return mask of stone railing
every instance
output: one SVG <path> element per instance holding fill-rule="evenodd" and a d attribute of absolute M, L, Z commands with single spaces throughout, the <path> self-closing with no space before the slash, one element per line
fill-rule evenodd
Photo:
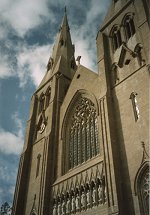
<path fill-rule="evenodd" d="M 76 174 L 67 174 L 59 179 L 59 181 L 56 181 L 54 185 L 53 186 L 53 215 L 68 215 L 87 210 L 88 209 L 106 203 L 107 199 L 106 193 L 105 178 L 103 170 L 103 162 L 101 162 L 88 168 Z"/>

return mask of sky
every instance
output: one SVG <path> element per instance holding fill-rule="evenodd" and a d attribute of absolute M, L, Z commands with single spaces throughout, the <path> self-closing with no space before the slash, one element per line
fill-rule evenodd
<path fill-rule="evenodd" d="M 52 52 L 52 48 L 54 44 L 64 13 L 64 9 L 66 5 L 71 35 L 73 44 L 75 44 L 75 57 L 81 55 L 81 64 L 97 72 L 96 61 L 96 36 L 99 29 L 110 4 L 111 0 L 55 0 L 0 0 L 0 205 L 6 201 L 12 204 L 20 156 L 24 141 L 24 136 L 26 124 L 28 117 L 31 97 L 42 79 L 46 71 L 46 66 L 49 58 Z"/>

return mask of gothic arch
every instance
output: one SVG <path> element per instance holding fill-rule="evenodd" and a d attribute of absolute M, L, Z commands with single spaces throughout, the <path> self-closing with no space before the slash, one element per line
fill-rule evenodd
<path fill-rule="evenodd" d="M 94 95 L 88 93 L 88 92 L 84 90 L 81 90 L 77 91 L 70 103 L 66 112 L 63 123 L 62 130 L 62 134 L 61 132 L 63 143 L 63 151 L 65 151 L 66 155 L 62 163 L 63 163 L 63 173 L 65 173 L 71 169 L 83 163 L 99 154 L 100 148 L 99 144 L 98 129 L 98 120 L 97 118 L 99 113 L 98 108 L 98 104 L 96 99 Z"/>
<path fill-rule="evenodd" d="M 148 215 L 149 213 L 149 182 L 149 161 L 147 160 L 145 160 L 140 167 L 136 175 L 135 180 L 134 189 L 135 187 L 135 195 L 139 196 L 138 197 L 140 208 L 141 214 Z"/>
<path fill-rule="evenodd" d="M 125 35 L 127 42 L 130 38 L 131 37 L 135 34 L 136 31 L 135 28 L 134 17 L 134 13 L 130 13 L 132 12 L 125 14 L 125 15 L 122 20 L 122 25 L 124 28 Z"/>
<path fill-rule="evenodd" d="M 114 52 L 122 45 L 122 38 L 121 34 L 120 27 L 119 25 L 115 24 L 112 28 L 109 35 L 111 39 L 113 53 Z"/>
<path fill-rule="evenodd" d="M 81 97 L 85 97 L 89 99 L 94 103 L 96 110 L 97 116 L 99 116 L 99 113 L 98 102 L 95 96 L 87 91 L 88 90 L 80 89 L 82 90 L 77 90 L 72 99 L 69 105 L 68 106 L 67 110 L 65 114 L 62 127 L 61 134 L 61 140 L 64 136 L 64 135 L 66 128 L 66 123 L 68 120 L 72 111 L 72 109 L 78 101 L 79 98 Z"/>

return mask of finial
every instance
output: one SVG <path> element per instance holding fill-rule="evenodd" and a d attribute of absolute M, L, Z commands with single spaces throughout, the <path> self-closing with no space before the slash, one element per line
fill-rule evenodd
<path fill-rule="evenodd" d="M 78 56 L 76 60 L 78 63 L 78 67 L 80 64 L 80 62 L 81 56 Z"/>
<path fill-rule="evenodd" d="M 143 155 L 141 165 L 147 158 L 148 160 L 149 156 L 147 152 L 146 153 L 145 145 L 144 141 L 141 141 L 142 146 L 143 150 Z"/>
<path fill-rule="evenodd" d="M 66 6 L 65 5 L 65 15 L 67 12 Z"/>

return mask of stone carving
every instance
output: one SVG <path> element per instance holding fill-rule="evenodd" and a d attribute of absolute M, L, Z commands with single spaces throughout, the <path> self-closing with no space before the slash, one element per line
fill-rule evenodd
<path fill-rule="evenodd" d="M 81 198 L 81 202 L 82 208 L 86 208 L 86 196 L 84 192 L 82 192 Z"/>
<path fill-rule="evenodd" d="M 72 56 L 70 60 L 70 64 L 72 69 L 75 69 L 76 65 L 74 57 Z"/>
<path fill-rule="evenodd" d="M 115 84 L 119 81 L 119 71 L 118 64 L 116 62 L 112 64 L 112 68 L 111 69 L 113 73 L 114 80 Z"/>
<path fill-rule="evenodd" d="M 98 190 L 98 195 L 100 204 L 101 203 L 103 202 L 103 190 L 102 185 L 99 185 Z"/>
<path fill-rule="evenodd" d="M 51 69 L 53 65 L 54 62 L 52 57 L 50 57 L 47 65 L 47 71 Z"/>
<path fill-rule="evenodd" d="M 81 56 L 78 56 L 76 60 L 78 63 L 78 67 L 80 64 L 80 62 Z"/>
<path fill-rule="evenodd" d="M 69 214 L 71 210 L 71 205 L 70 196 L 67 200 L 66 207 L 66 214 Z"/>
<path fill-rule="evenodd" d="M 54 201 L 53 210 L 53 215 L 68 215 L 77 213 L 77 212 L 91 208 L 99 204 L 103 204 L 106 203 L 107 199 L 105 182 L 105 178 L 103 177 L 102 179 L 98 179 L 100 178 L 95 179 L 95 183 L 93 180 L 91 183 L 85 183 L 85 188 L 86 188 L 85 190 L 82 184 L 82 186 L 78 188 L 78 192 L 77 193 L 76 189 L 71 191 L 72 192 L 66 191 L 66 195 L 65 193 L 63 194 L 67 196 L 66 197 L 66 199 L 60 200 L 58 202 Z M 55 199 L 59 199 L 56 195 Z M 81 192 L 81 196 L 80 194 Z"/>
<path fill-rule="evenodd" d="M 53 209 L 53 215 L 57 215 L 57 209 L 56 204 L 54 204 Z"/>
<path fill-rule="evenodd" d="M 60 202 L 58 204 L 58 215 L 61 215 L 62 210 Z"/>
<path fill-rule="evenodd" d="M 62 205 L 62 215 L 65 215 L 66 213 L 66 205 L 65 200 L 63 200 Z"/>
<path fill-rule="evenodd" d="M 97 195 L 96 190 L 94 186 L 92 193 L 92 197 L 93 203 L 95 206 L 96 202 Z"/>
<path fill-rule="evenodd" d="M 72 196 L 71 205 L 71 212 L 75 212 L 76 205 L 75 198 L 76 197 Z"/>
<path fill-rule="evenodd" d="M 76 210 L 77 212 L 80 208 L 80 199 L 79 194 L 77 194 L 75 202 L 76 202 Z"/>
<path fill-rule="evenodd" d="M 86 195 L 87 202 L 87 206 L 90 206 L 91 200 L 90 195 L 90 191 L 88 189 Z"/>
<path fill-rule="evenodd" d="M 135 55 L 137 58 L 139 65 L 139 66 L 143 66 L 145 63 L 145 59 L 144 61 L 142 53 L 143 45 L 140 43 L 138 43 L 135 47 L 134 51 Z"/>

